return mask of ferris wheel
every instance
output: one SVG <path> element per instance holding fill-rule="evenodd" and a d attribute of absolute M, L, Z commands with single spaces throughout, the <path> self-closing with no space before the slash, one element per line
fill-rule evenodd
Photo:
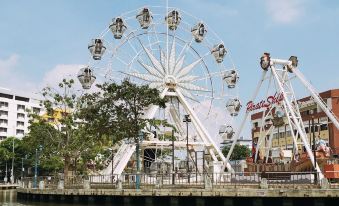
<path fill-rule="evenodd" d="M 117 15 L 112 20 L 98 37 L 92 39 L 88 46 L 90 57 L 88 64 L 79 70 L 78 77 L 84 89 L 89 89 L 94 82 L 120 81 L 127 78 L 137 84 L 145 84 L 152 88 L 156 88 L 160 91 L 161 97 L 169 99 L 167 107 L 163 112 L 156 106 L 150 107 L 145 113 L 145 118 L 164 118 L 174 124 L 179 134 L 177 140 L 179 146 L 187 135 L 187 144 L 194 149 L 194 145 L 203 145 L 212 157 L 213 161 L 226 163 L 226 159 L 220 150 L 214 134 L 210 134 L 212 128 L 206 128 L 207 122 L 213 122 L 212 125 L 221 128 L 213 128 L 212 132 L 224 139 L 231 140 L 234 134 L 233 120 L 238 114 L 241 108 L 241 103 L 238 96 L 237 86 L 239 79 L 239 75 L 230 56 L 230 51 L 218 36 L 205 22 L 178 8 L 155 7 L 144 7 Z M 182 120 L 185 115 L 189 115 L 192 121 L 190 137 Z M 152 144 L 159 145 L 161 141 L 153 136 Z"/>

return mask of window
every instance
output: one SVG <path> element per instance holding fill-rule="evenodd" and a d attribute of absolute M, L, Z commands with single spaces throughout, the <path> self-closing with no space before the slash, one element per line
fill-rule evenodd
<path fill-rule="evenodd" d="M 305 132 L 308 133 L 309 133 L 309 127 L 305 127 Z"/>
<path fill-rule="evenodd" d="M 1 101 L 0 103 L 0 107 L 8 107 L 8 102 L 5 102 Z"/>
<path fill-rule="evenodd" d="M 41 109 L 36 107 L 33 107 L 33 113 L 38 114 L 40 113 Z"/>
<path fill-rule="evenodd" d="M 25 114 L 21 113 L 18 113 L 17 116 L 17 118 L 25 118 Z"/>
<path fill-rule="evenodd" d="M 8 111 L 0 111 L 0 115 L 8 115 Z"/>
<path fill-rule="evenodd" d="M 7 132 L 7 128 L 1 127 L 0 128 L 0 132 Z"/>
<path fill-rule="evenodd" d="M 17 126 L 24 126 L 24 122 L 20 121 L 17 121 Z"/>
<path fill-rule="evenodd" d="M 0 119 L 0 124 L 8 124 L 8 120 L 4 119 Z"/>
<path fill-rule="evenodd" d="M 320 129 L 321 131 L 328 130 L 328 128 L 327 124 L 322 124 L 320 127 Z"/>
<path fill-rule="evenodd" d="M 15 96 L 15 100 L 27 102 L 29 102 L 29 98 L 22 97 L 18 96 Z"/>
<path fill-rule="evenodd" d="M 13 99 L 13 95 L 6 94 L 4 93 L 0 93 L 0 97 L 6 98 L 9 99 Z"/>
<path fill-rule="evenodd" d="M 17 129 L 16 132 L 17 135 L 23 135 L 24 134 L 24 130 Z"/>
<path fill-rule="evenodd" d="M 17 110 L 23 109 L 24 111 L 25 109 L 25 105 L 17 105 Z"/>
<path fill-rule="evenodd" d="M 254 128 L 257 128 L 258 126 L 258 122 L 254 122 L 253 125 Z"/>

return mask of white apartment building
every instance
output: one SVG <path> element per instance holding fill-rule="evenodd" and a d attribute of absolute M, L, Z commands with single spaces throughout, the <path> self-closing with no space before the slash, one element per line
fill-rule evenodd
<path fill-rule="evenodd" d="M 0 88 L 0 141 L 5 139 L 8 137 L 14 136 L 18 138 L 23 138 L 24 134 L 28 132 L 29 120 L 27 109 L 28 109 L 36 113 L 41 113 L 41 108 L 39 104 L 39 100 L 20 93 L 14 92 L 8 89 Z"/>

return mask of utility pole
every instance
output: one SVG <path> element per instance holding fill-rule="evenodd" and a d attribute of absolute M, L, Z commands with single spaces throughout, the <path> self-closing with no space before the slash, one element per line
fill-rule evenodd
<path fill-rule="evenodd" d="M 175 150 L 174 143 L 174 131 L 172 128 L 172 183 L 174 186 L 175 182 L 175 172 L 174 157 L 174 148 Z"/>
<path fill-rule="evenodd" d="M 314 116 L 312 116 L 312 127 L 313 143 L 313 149 L 314 163 L 315 163 L 314 165 L 315 177 L 314 175 L 315 181 L 315 185 L 317 182 L 317 174 L 316 170 L 315 165 L 317 165 L 316 158 L 316 152 L 315 137 L 315 129 L 314 120 Z"/>
<path fill-rule="evenodd" d="M 12 158 L 12 162 L 11 175 L 10 180 L 13 185 L 14 181 L 14 158 L 15 154 L 14 145 L 14 136 L 12 139 L 12 154 L 13 154 Z"/>
<path fill-rule="evenodd" d="M 190 182 L 190 176 L 189 172 L 190 174 L 189 163 L 189 152 L 188 137 L 188 129 L 189 131 L 188 125 L 190 121 L 191 123 L 190 115 L 189 114 L 185 115 L 184 116 L 184 120 L 182 121 L 186 123 L 186 130 L 187 128 L 186 135 L 186 142 L 187 158 L 186 157 L 187 164 L 187 168 L 188 178 L 188 182 Z"/>

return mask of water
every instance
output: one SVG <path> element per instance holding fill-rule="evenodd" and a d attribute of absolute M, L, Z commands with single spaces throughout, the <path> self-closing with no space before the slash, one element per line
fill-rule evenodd
<path fill-rule="evenodd" d="M 121 197 L 117 198 L 107 197 L 88 198 L 83 196 L 75 199 L 63 199 L 62 203 L 60 199 L 56 199 L 43 202 L 38 202 L 17 200 L 17 194 L 15 190 L 0 190 L 0 206 L 98 206 L 169 206 L 219 206 L 217 205 L 226 206 L 291 206 L 300 206 L 304 205 L 311 206 L 321 206 L 334 205 L 338 206 L 339 198 L 262 198 L 224 198 L 218 197 L 214 198 L 206 197 L 205 198 L 199 197 L 171 198 L 173 197 Z"/>

